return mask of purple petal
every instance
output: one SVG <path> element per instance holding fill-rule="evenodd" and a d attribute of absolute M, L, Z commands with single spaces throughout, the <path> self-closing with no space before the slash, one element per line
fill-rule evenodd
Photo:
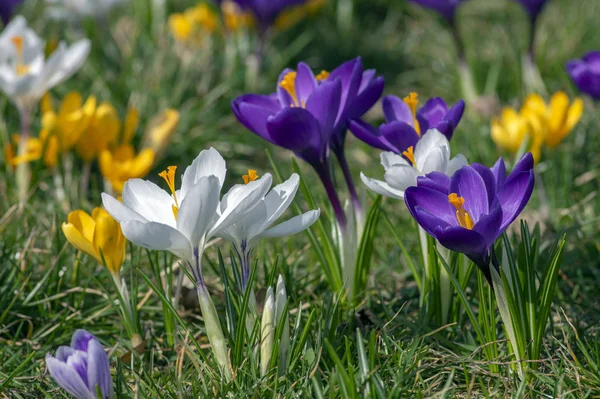
<path fill-rule="evenodd" d="M 88 367 L 88 361 L 86 352 L 78 351 L 78 349 L 75 353 L 67 358 L 66 363 L 69 366 L 79 375 L 86 386 L 90 387 L 88 377 L 87 371 Z"/>
<path fill-rule="evenodd" d="M 55 355 L 56 359 L 60 361 L 66 362 L 69 356 L 73 355 L 73 354 L 77 351 L 69 346 L 60 346 L 57 350 L 56 354 Z"/>
<path fill-rule="evenodd" d="M 393 146 L 388 142 L 386 138 L 381 135 L 377 128 L 361 120 L 352 120 L 349 125 L 349 128 L 352 132 L 358 139 L 375 148 L 386 151 L 398 152 L 398 149 Z"/>
<path fill-rule="evenodd" d="M 450 109 L 444 118 L 445 119 L 438 124 L 437 129 L 446 136 L 449 141 L 452 138 L 454 130 L 455 130 L 463 115 L 465 108 L 465 103 L 462 99 Z"/>
<path fill-rule="evenodd" d="M 295 72 L 291 69 L 286 67 L 280 74 L 277 82 L 277 86 L 276 90 L 279 101 L 282 107 L 288 107 L 295 103 L 292 97 L 281 85 L 281 83 L 286 75 L 287 75 L 291 72 Z"/>
<path fill-rule="evenodd" d="M 491 169 L 490 169 L 493 174 L 495 178 L 496 185 L 496 189 L 497 191 L 501 190 L 504 184 L 506 177 L 506 167 L 504 161 L 502 157 L 500 157 Z"/>
<path fill-rule="evenodd" d="M 100 388 L 104 398 L 111 398 L 113 394 L 113 387 L 110 372 L 110 365 L 108 357 L 101 344 L 96 339 L 89 342 L 88 356 L 87 375 L 88 385 L 91 391 L 95 391 L 97 384 Z"/>
<path fill-rule="evenodd" d="M 336 79 L 336 80 L 324 82 L 317 88 L 314 91 L 306 103 L 306 109 L 319 121 L 321 128 L 321 132 L 329 134 L 332 130 L 339 111 L 342 86 L 340 79 Z M 329 137 L 323 138 L 329 142 Z"/>
<path fill-rule="evenodd" d="M 455 193 L 465 199 L 464 208 L 469 214 L 474 223 L 478 222 L 479 218 L 489 212 L 489 203 L 486 186 L 482 177 L 472 167 L 466 166 L 457 171 L 453 176 L 451 180 L 450 193 Z"/>
<path fill-rule="evenodd" d="M 506 185 L 514 177 L 524 172 L 528 172 L 533 170 L 534 164 L 534 160 L 532 154 L 528 152 L 524 154 L 514 167 L 510 174 L 507 177 L 505 183 Z"/>
<path fill-rule="evenodd" d="M 317 81 L 311 69 L 306 63 L 300 62 L 297 67 L 297 73 L 295 81 L 295 87 L 298 98 L 301 104 L 306 104 L 308 99 L 317 86 Z"/>
<path fill-rule="evenodd" d="M 448 112 L 448 107 L 443 99 L 436 97 L 427 101 L 417 112 L 416 116 L 420 126 L 422 132 L 425 132 L 431 128 L 435 128 L 445 117 Z"/>
<path fill-rule="evenodd" d="M 406 188 L 405 195 L 405 202 L 409 210 L 413 216 L 419 222 L 416 215 L 417 213 L 417 209 L 423 210 L 450 226 L 455 226 L 459 223 L 456 218 L 456 211 L 453 206 L 449 203 L 447 195 L 439 191 L 423 187 L 413 187 Z M 424 226 L 423 226 L 426 230 L 428 229 Z"/>
<path fill-rule="evenodd" d="M 505 229 L 512 223 L 525 207 L 529 200 L 532 194 L 534 185 L 534 173 L 530 170 L 521 173 L 511 178 L 509 182 L 508 179 L 502 190 L 497 193 L 497 198 L 499 203 L 502 208 L 503 216 L 501 230 Z"/>
<path fill-rule="evenodd" d="M 412 126 L 404 122 L 398 121 L 381 125 L 379 130 L 381 135 L 393 146 L 397 149 L 396 153 L 400 154 L 405 151 L 410 147 L 415 147 L 419 140 L 419 136 Z"/>
<path fill-rule="evenodd" d="M 373 81 L 363 90 L 359 93 L 350 106 L 350 109 L 347 111 L 346 118 L 357 118 L 362 116 L 373 107 L 382 95 L 384 87 L 384 80 L 382 77 L 378 77 Z"/>
<path fill-rule="evenodd" d="M 469 230 L 459 226 L 456 227 L 449 227 L 445 229 L 439 229 L 434 233 L 441 245 L 453 251 L 463 253 L 475 259 L 484 258 L 487 251 L 487 244 L 483 236 L 478 232 L 474 230 Z"/>
<path fill-rule="evenodd" d="M 376 71 L 375 69 L 371 69 L 363 72 L 361 79 L 361 83 L 358 91 L 359 95 L 372 84 L 373 81 L 376 77 Z"/>
<path fill-rule="evenodd" d="M 414 122 L 411 111 L 407 104 L 399 98 L 395 96 L 384 96 L 382 102 L 382 106 L 385 117 L 388 123 L 394 121 L 401 121 L 406 123 L 412 126 Z"/>
<path fill-rule="evenodd" d="M 73 334 L 71 342 L 71 347 L 75 349 L 80 351 L 87 352 L 88 348 L 88 345 L 91 340 L 97 340 L 92 334 L 83 329 L 79 329 Z"/>
<path fill-rule="evenodd" d="M 270 97 L 251 94 L 247 94 L 237 98 L 232 102 L 231 106 L 234 113 L 238 120 L 249 130 L 267 140 L 271 141 L 267 126 L 267 120 L 282 109 L 277 102 Z"/>
<path fill-rule="evenodd" d="M 584 55 L 583 59 L 594 73 L 600 73 L 600 51 L 591 51 Z"/>
<path fill-rule="evenodd" d="M 345 115 L 346 107 L 353 101 L 357 94 L 360 86 L 362 75 L 362 65 L 360 57 L 346 62 L 331 72 L 328 80 L 340 79 L 342 84 L 342 91 L 340 103 L 340 110 L 337 120 L 342 123 L 344 119 L 348 119 Z"/>
<path fill-rule="evenodd" d="M 271 140 L 275 144 L 293 151 L 303 157 L 308 161 L 307 157 L 314 161 L 325 155 L 327 142 L 322 136 L 319 123 L 315 117 L 308 111 L 302 108 L 285 108 L 280 113 L 268 119 L 267 126 Z"/>
<path fill-rule="evenodd" d="M 411 213 L 417 222 L 426 232 L 432 236 L 437 239 L 437 232 L 444 229 L 451 227 L 448 223 L 429 212 L 417 206 Z"/>
<path fill-rule="evenodd" d="M 82 379 L 79 373 L 75 372 L 73 368 L 64 362 L 62 362 L 55 358 L 47 354 L 46 359 L 46 365 L 50 374 L 56 383 L 76 398 L 87 399 L 97 399 L 94 393 L 90 392 L 87 386 Z"/>
<path fill-rule="evenodd" d="M 487 191 L 488 205 L 491 209 L 491 203 L 495 198 L 497 189 L 496 186 L 496 178 L 493 172 L 487 167 L 477 163 L 473 163 L 471 166 L 482 178 L 485 184 Z"/>
<path fill-rule="evenodd" d="M 450 177 L 443 173 L 439 172 L 432 172 L 424 176 L 419 176 L 417 179 L 417 183 L 418 187 L 425 187 L 434 190 L 438 191 L 447 196 L 449 195 L 449 189 L 451 181 Z"/>
<path fill-rule="evenodd" d="M 503 215 L 502 208 L 498 205 L 492 209 L 488 215 L 483 215 L 473 228 L 473 230 L 481 234 L 489 247 L 493 244 L 503 231 L 501 228 L 503 219 Z"/>

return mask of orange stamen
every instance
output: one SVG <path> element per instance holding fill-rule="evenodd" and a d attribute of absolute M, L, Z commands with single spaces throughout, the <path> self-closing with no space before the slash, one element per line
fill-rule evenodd
<path fill-rule="evenodd" d="M 421 131 L 419 123 L 416 116 L 417 108 L 419 102 L 418 99 L 418 94 L 414 92 L 412 92 L 402 100 L 409 106 L 413 119 L 413 126 L 419 137 L 421 136 Z"/>
<path fill-rule="evenodd" d="M 456 216 L 460 226 L 467 229 L 472 230 L 474 226 L 473 220 L 468 212 L 464 209 L 464 205 L 465 201 L 464 197 L 459 196 L 455 193 L 451 193 L 448 197 L 449 202 L 456 210 Z"/>

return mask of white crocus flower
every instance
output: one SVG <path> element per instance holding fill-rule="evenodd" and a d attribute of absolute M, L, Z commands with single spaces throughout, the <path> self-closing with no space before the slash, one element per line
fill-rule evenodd
<path fill-rule="evenodd" d="M 216 358 L 226 378 L 230 380 L 233 376 L 229 367 L 228 351 L 217 313 L 202 276 L 201 260 L 205 244 L 209 238 L 213 237 L 252 211 L 266 194 L 272 183 L 272 175 L 266 174 L 262 178 L 245 185 L 235 185 L 225 196 L 221 203 L 219 199 L 226 173 L 225 161 L 215 149 L 203 150 L 184 172 L 180 191 L 175 189 L 175 175 L 176 167 L 170 167 L 159 175 L 166 180 L 170 193 L 151 182 L 139 179 L 132 179 L 125 183 L 122 196 L 123 203 L 104 193 L 102 197 L 105 208 L 120 224 L 125 237 L 134 244 L 151 250 L 167 250 L 179 257 L 187 264 L 196 281 L 200 306 L 204 317 L 207 334 Z"/>
<path fill-rule="evenodd" d="M 18 15 L 4 30 L 0 36 L 0 89 L 13 100 L 22 113 L 30 111 L 47 91 L 68 78 L 81 68 L 90 51 L 90 41 L 86 39 L 79 40 L 69 47 L 62 41 L 47 60 L 44 53 L 44 44 L 32 29 L 28 27 L 25 18 Z"/>
<path fill-rule="evenodd" d="M 404 157 L 392 152 L 381 152 L 381 163 L 385 170 L 384 181 L 373 179 L 366 176 L 361 172 L 361 179 L 366 186 L 373 191 L 384 196 L 401 199 L 404 197 L 404 191 L 411 186 L 416 186 L 418 177 L 433 172 L 440 172 L 450 176 L 468 162 L 462 153 L 450 160 L 450 147 L 447 138 L 436 129 L 431 129 L 418 141 L 415 148 L 411 147 L 403 153 Z"/>
<path fill-rule="evenodd" d="M 45 0 L 48 5 L 47 14 L 49 18 L 60 20 L 74 20 L 89 16 L 98 17 L 105 15 L 114 7 L 126 2 L 126 0 Z"/>
<path fill-rule="evenodd" d="M 245 290 L 250 271 L 250 263 L 249 258 L 253 249 L 260 239 L 287 236 L 297 233 L 306 229 L 318 219 L 321 210 L 312 210 L 292 218 L 275 226 L 271 227 L 275 222 L 290 206 L 297 192 L 299 185 L 299 176 L 294 173 L 288 180 L 274 187 L 265 197 L 260 199 L 253 211 L 221 231 L 218 235 L 230 241 L 233 245 L 242 267 L 242 285 Z M 256 171 L 249 171 L 249 175 Z"/>

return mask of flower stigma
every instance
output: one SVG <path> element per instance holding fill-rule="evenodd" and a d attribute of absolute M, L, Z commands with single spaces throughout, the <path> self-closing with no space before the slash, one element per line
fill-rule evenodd
<path fill-rule="evenodd" d="M 330 75 L 329 71 L 323 70 L 315 77 L 316 79 L 316 80 L 320 82 L 326 80 Z"/>
<path fill-rule="evenodd" d="M 179 205 L 178 200 L 176 194 L 175 186 L 175 182 L 174 178 L 177 167 L 175 166 L 170 166 L 166 169 L 168 170 L 164 170 L 158 175 L 165 180 L 173 196 L 175 202 L 172 206 L 172 212 L 176 220 L 177 218 L 179 209 Z"/>
<path fill-rule="evenodd" d="M 419 123 L 416 116 L 418 102 L 418 94 L 415 92 L 411 92 L 408 96 L 403 99 L 405 103 L 410 109 L 413 119 L 413 126 L 419 137 L 421 136 L 421 132 Z"/>
<path fill-rule="evenodd" d="M 402 152 L 402 156 L 403 155 L 411 162 L 412 166 L 416 168 L 416 164 L 414 156 L 414 147 L 412 146 L 410 146 L 406 151 Z"/>
<path fill-rule="evenodd" d="M 449 202 L 456 210 L 456 215 L 458 222 L 460 226 L 469 230 L 473 229 L 474 225 L 473 221 L 469 214 L 464 208 L 465 199 L 461 196 L 459 196 L 455 193 L 451 193 L 448 197 Z"/>
<path fill-rule="evenodd" d="M 24 63 L 23 46 L 23 36 L 13 36 L 11 40 L 16 50 L 17 54 L 16 71 L 18 76 L 24 75 L 28 73 L 30 68 Z"/>
<path fill-rule="evenodd" d="M 291 96 L 293 102 L 289 107 L 300 107 L 305 108 L 306 105 L 304 101 L 299 102 L 297 95 L 295 84 L 297 73 L 294 71 L 290 71 L 284 76 L 279 85 Z"/>
<path fill-rule="evenodd" d="M 258 175 L 256 170 L 249 169 L 247 175 L 243 175 L 242 177 L 245 184 L 247 184 L 258 179 Z"/>

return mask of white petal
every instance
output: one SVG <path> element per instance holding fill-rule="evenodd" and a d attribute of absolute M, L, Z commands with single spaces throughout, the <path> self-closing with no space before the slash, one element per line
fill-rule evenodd
<path fill-rule="evenodd" d="M 54 70 L 53 73 L 47 72 L 45 67 L 44 70 L 44 78 L 39 82 L 43 84 L 44 88 L 41 94 L 42 95 L 51 88 L 67 79 L 80 69 L 88 56 L 91 48 L 91 42 L 87 39 L 82 39 L 71 45 L 62 55 L 59 68 Z M 49 65 L 54 54 L 54 53 L 47 62 Z"/>
<path fill-rule="evenodd" d="M 464 166 L 468 164 L 468 162 L 466 158 L 463 154 L 458 154 L 458 155 L 449 161 L 445 173 L 449 176 L 453 176 L 454 173 L 458 170 Z"/>
<path fill-rule="evenodd" d="M 226 174 L 226 165 L 225 161 L 218 151 L 211 147 L 210 149 L 201 151 L 200 153 L 192 163 L 184 172 L 182 179 L 181 194 L 183 199 L 187 193 L 202 177 L 206 177 L 212 175 L 216 176 L 220 184 L 219 191 L 220 192 L 224 182 Z"/>
<path fill-rule="evenodd" d="M 396 165 L 387 170 L 384 175 L 384 179 L 390 186 L 396 190 L 401 191 L 405 191 L 408 187 L 412 186 L 416 186 L 417 182 L 417 176 L 420 176 L 419 172 L 412 166 Z"/>
<path fill-rule="evenodd" d="M 281 237 L 295 234 L 308 228 L 317 220 L 320 214 L 320 210 L 312 210 L 300 215 L 296 216 L 272 228 L 265 231 L 254 239 L 257 240 L 261 238 Z"/>
<path fill-rule="evenodd" d="M 121 224 L 122 230 L 125 237 L 135 245 L 152 250 L 166 250 L 171 252 L 183 260 L 190 261 L 194 259 L 191 245 L 187 238 L 180 232 L 174 228 L 166 225 L 154 222 L 145 223 L 133 220 Z"/>
<path fill-rule="evenodd" d="M 131 179 L 125 183 L 122 196 L 124 204 L 149 221 L 153 221 L 175 227 L 176 223 L 172 208 L 174 202 L 170 194 L 152 182 L 139 179 Z"/>
<path fill-rule="evenodd" d="M 384 196 L 398 199 L 402 199 L 404 195 L 404 190 L 397 190 L 391 187 L 388 183 L 374 179 L 368 177 L 361 172 L 361 179 L 366 186 L 371 190 L 379 194 Z"/>
<path fill-rule="evenodd" d="M 289 207 L 296 195 L 299 185 L 299 175 L 294 172 L 289 179 L 273 188 L 266 196 L 264 200 L 264 203 L 266 207 L 266 212 L 268 217 L 263 226 L 262 225 L 263 230 L 267 228 L 275 222 Z"/>
<path fill-rule="evenodd" d="M 220 185 L 219 181 L 216 176 L 210 176 L 201 178 L 192 189 L 190 189 L 180 205 L 177 220 L 177 229 L 186 236 L 193 246 L 198 247 L 202 241 L 214 218 L 219 203 Z"/>
<path fill-rule="evenodd" d="M 441 146 L 434 148 L 430 151 L 425 159 L 421 159 L 422 164 L 417 164 L 418 168 L 423 175 L 430 173 L 435 171 L 444 173 L 447 168 L 449 155 L 449 151 L 448 147 Z"/>
<path fill-rule="evenodd" d="M 271 186 L 272 180 L 272 176 L 268 173 L 257 180 L 244 185 L 235 185 L 224 197 L 221 204 L 221 214 L 208 235 L 209 236 L 217 234 L 219 230 L 224 229 L 231 225 L 244 216 L 252 211 L 260 202 Z"/>
<path fill-rule="evenodd" d="M 120 202 L 116 199 L 106 193 L 102 193 L 101 196 L 104 207 L 111 216 L 120 223 L 128 222 L 134 220 L 142 222 L 148 222 L 148 220 L 143 217 L 139 214 L 130 208 Z"/>
<path fill-rule="evenodd" d="M 448 154 L 449 152 L 449 143 L 446 137 L 436 129 L 431 129 L 427 131 L 417 143 L 414 152 L 415 161 L 418 169 L 422 171 L 421 167 L 424 163 L 430 152 L 434 149 L 440 147 L 444 147 L 448 148 Z"/>
<path fill-rule="evenodd" d="M 55 382 L 73 396 L 77 398 L 88 399 L 95 399 L 95 395 L 88 389 L 83 380 L 73 368 L 65 363 L 51 356 L 46 356 L 46 364 L 47 368 Z"/>
<path fill-rule="evenodd" d="M 381 163 L 385 170 L 386 170 L 395 165 L 409 165 L 408 161 L 401 156 L 393 152 L 381 152 L 380 157 Z"/>

